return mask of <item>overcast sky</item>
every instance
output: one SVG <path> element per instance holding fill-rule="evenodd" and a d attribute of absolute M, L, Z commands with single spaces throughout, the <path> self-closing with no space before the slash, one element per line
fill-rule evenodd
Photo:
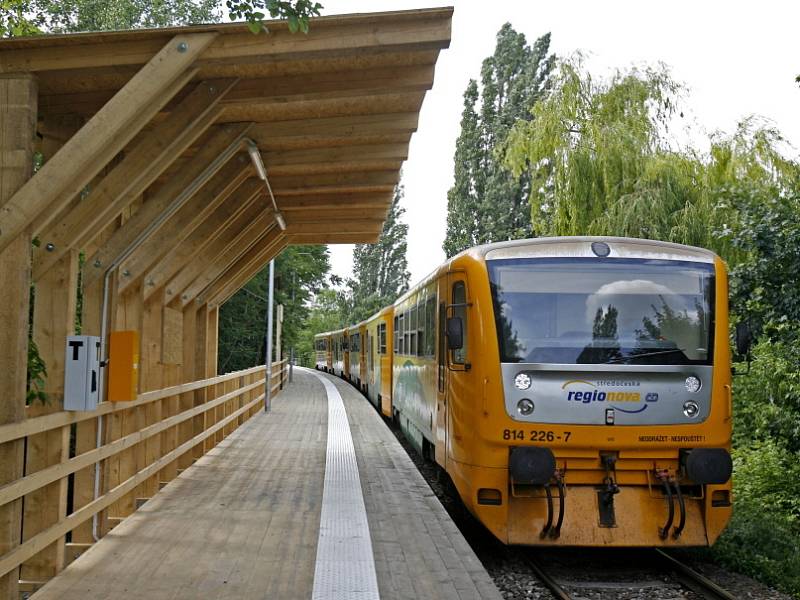
<path fill-rule="evenodd" d="M 687 106 L 698 140 L 704 131 L 732 131 L 743 117 L 754 114 L 771 119 L 793 146 L 793 157 L 800 151 L 800 87 L 793 80 L 800 71 L 800 3 L 793 1 L 726 2 L 672 0 L 668 2 L 614 1 L 610 2 L 551 0 L 547 2 L 515 0 L 432 2 L 405 0 L 322 0 L 325 15 L 455 5 L 451 47 L 440 54 L 433 87 L 423 103 L 418 131 L 413 135 L 402 181 L 405 186 L 405 220 L 409 224 L 408 255 L 412 286 L 444 260 L 442 248 L 446 224 L 446 195 L 453 182 L 453 157 L 463 103 L 462 94 L 470 78 L 479 78 L 481 61 L 493 52 L 496 32 L 508 21 L 531 42 L 546 32 L 552 32 L 551 49 L 561 57 L 579 50 L 589 55 L 587 65 L 594 74 L 607 74 L 611 69 L 662 62 L 669 66 L 674 77 L 688 86 Z M 331 246 L 333 270 L 340 276 L 350 276 L 352 267 L 352 245 Z"/>

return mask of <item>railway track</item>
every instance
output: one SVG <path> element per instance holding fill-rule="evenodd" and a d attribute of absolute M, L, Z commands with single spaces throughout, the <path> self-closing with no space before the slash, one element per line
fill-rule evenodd
<path fill-rule="evenodd" d="M 652 559 L 653 567 L 659 569 L 659 573 L 670 573 L 682 586 L 705 600 L 736 600 L 736 597 L 693 569 L 666 553 L 658 549 L 654 549 L 648 558 Z M 565 580 L 559 579 L 546 569 L 540 560 L 530 555 L 525 558 L 527 564 L 556 600 L 573 600 L 574 596 L 569 593 L 566 588 L 576 587 L 581 588 L 616 590 L 631 589 L 640 589 L 647 586 L 648 582 L 637 581 L 631 582 L 593 582 Z"/>

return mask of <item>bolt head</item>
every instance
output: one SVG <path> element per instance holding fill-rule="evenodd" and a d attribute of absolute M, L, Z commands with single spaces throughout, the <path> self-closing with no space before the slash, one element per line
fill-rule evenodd
<path fill-rule="evenodd" d="M 182 295 L 182 300 L 187 300 L 188 298 L 189 297 L 185 294 Z"/>
<path fill-rule="evenodd" d="M 99 259 L 96 259 L 93 264 L 94 267 L 99 268 L 103 265 Z"/>
<path fill-rule="evenodd" d="M 183 53 L 185 53 L 188 49 L 188 43 L 184 42 L 180 42 L 179 44 L 178 42 L 177 48 L 178 52 Z"/>
<path fill-rule="evenodd" d="M 129 277 L 130 275 L 130 271 L 126 269 L 122 271 L 122 275 L 125 277 Z"/>
<path fill-rule="evenodd" d="M 55 246 L 52 242 L 48 242 L 45 246 L 45 249 L 49 252 L 53 252 L 55 248 Z"/>

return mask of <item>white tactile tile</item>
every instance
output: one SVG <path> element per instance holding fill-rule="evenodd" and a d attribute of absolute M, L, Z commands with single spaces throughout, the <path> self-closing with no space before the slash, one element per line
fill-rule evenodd
<path fill-rule="evenodd" d="M 372 545 L 353 441 L 345 408 L 339 391 L 327 378 L 314 373 L 325 386 L 328 403 L 328 427 L 326 465 L 312 599 L 317 600 L 351 599 L 356 600 L 367 600 L 380 599 Z"/>

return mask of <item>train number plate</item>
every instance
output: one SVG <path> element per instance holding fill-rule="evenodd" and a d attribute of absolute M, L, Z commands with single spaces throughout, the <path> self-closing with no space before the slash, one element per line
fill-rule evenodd
<path fill-rule="evenodd" d="M 561 441 L 568 442 L 571 435 L 571 431 L 565 431 L 561 434 L 557 434 L 553 431 L 541 430 L 530 430 L 526 431 L 521 429 L 505 429 L 503 432 L 503 439 L 514 441 L 547 442 L 554 442 Z"/>

